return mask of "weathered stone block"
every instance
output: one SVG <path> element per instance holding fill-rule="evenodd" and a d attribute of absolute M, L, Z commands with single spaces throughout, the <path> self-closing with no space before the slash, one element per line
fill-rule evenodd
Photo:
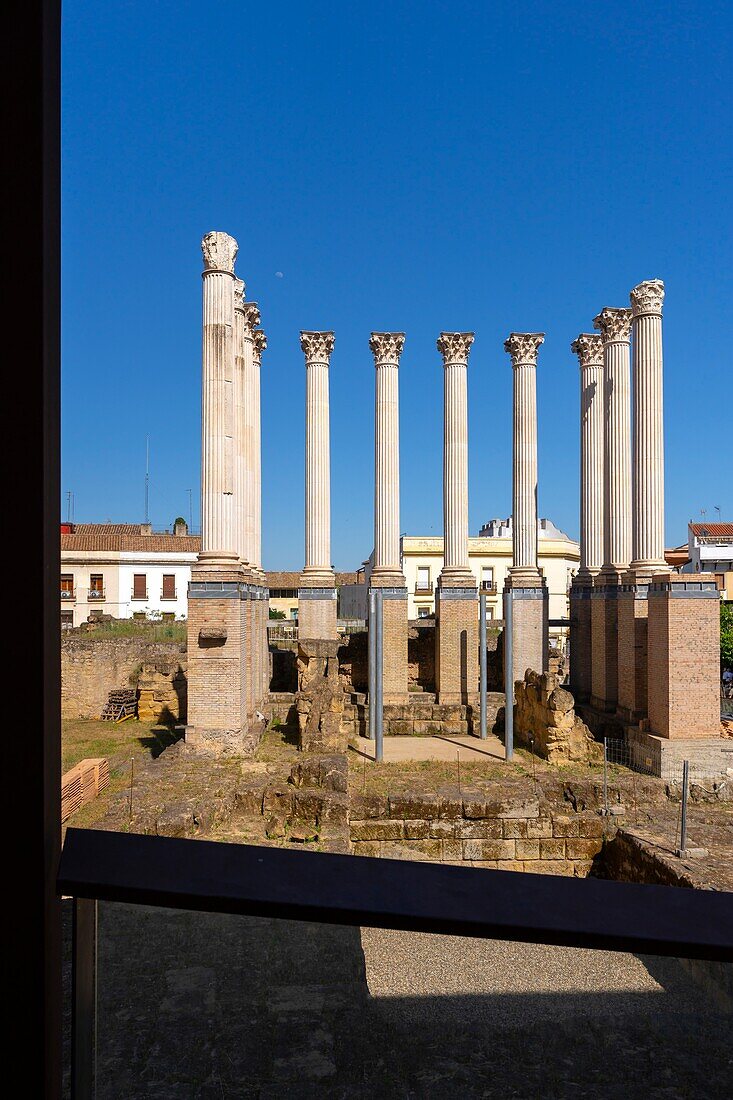
<path fill-rule="evenodd" d="M 463 857 L 463 846 L 461 840 L 453 839 L 444 839 L 442 842 L 442 857 L 443 861 L 461 861 Z"/>
<path fill-rule="evenodd" d="M 501 821 L 494 819 L 492 820 L 478 820 L 474 821 L 462 820 L 457 821 L 456 826 L 456 835 L 463 839 L 491 839 L 498 840 L 503 838 L 502 825 Z"/>
<path fill-rule="evenodd" d="M 352 847 L 353 854 L 357 855 L 375 857 L 379 857 L 381 853 L 381 845 L 379 841 L 360 841 L 354 843 Z"/>
<path fill-rule="evenodd" d="M 527 837 L 531 839 L 552 838 L 552 822 L 550 818 L 542 818 L 526 821 L 527 827 Z"/>
<path fill-rule="evenodd" d="M 415 724 L 412 720 L 401 718 L 396 718 L 389 721 L 389 728 L 386 732 L 390 735 L 399 736 L 410 736 L 418 732 L 414 728 Z"/>
<path fill-rule="evenodd" d="M 391 842 L 383 842 L 381 854 L 382 858 L 425 861 L 439 861 L 441 857 L 441 851 L 442 841 L 438 840 L 425 839 L 421 840 L 404 841 L 399 844 Z"/>
<path fill-rule="evenodd" d="M 501 861 L 515 859 L 516 853 L 516 842 L 512 840 L 486 840 L 481 842 L 481 858 L 491 860 L 495 859 Z"/>
<path fill-rule="evenodd" d="M 424 819 L 414 820 L 404 819 L 404 834 L 407 839 L 425 839 L 429 837 L 429 822 Z"/>
<path fill-rule="evenodd" d="M 285 818 L 291 816 L 293 809 L 293 789 L 290 787 L 278 787 L 272 786 L 266 788 L 263 795 L 262 804 L 262 812 L 264 816 L 268 817 L 273 815 Z"/>
<path fill-rule="evenodd" d="M 540 858 L 546 860 L 565 859 L 565 840 L 561 839 L 542 839 L 539 841 L 540 847 Z"/>
<path fill-rule="evenodd" d="M 568 859 L 579 860 L 591 860 L 602 850 L 603 844 L 602 838 L 583 838 L 575 839 L 571 838 L 566 841 L 566 855 Z"/>
<path fill-rule="evenodd" d="M 602 818 L 595 816 L 589 817 L 580 817 L 578 820 L 578 836 L 582 838 L 603 837 L 604 833 L 604 822 Z"/>
<path fill-rule="evenodd" d="M 565 815 L 555 815 L 552 820 L 553 828 L 553 836 L 561 838 L 570 837 L 577 837 L 579 834 L 579 822 L 577 818 Z"/>
<path fill-rule="evenodd" d="M 354 793 L 351 799 L 351 810 L 352 818 L 359 819 L 363 819 L 382 818 L 387 816 L 388 812 L 388 801 L 385 796 L 366 794 L 358 794 Z"/>
<path fill-rule="evenodd" d="M 535 860 L 540 858 L 540 840 L 517 839 L 516 842 L 516 858 L 522 860 Z"/>
<path fill-rule="evenodd" d="M 421 818 L 431 819 L 438 816 L 439 802 L 438 796 L 432 793 L 414 792 L 403 792 L 399 794 L 389 796 L 389 817 L 414 819 Z"/>
<path fill-rule="evenodd" d="M 440 735 L 442 731 L 440 723 L 430 720 L 427 721 L 415 719 L 413 723 L 413 733 L 417 736 L 433 736 Z"/>
<path fill-rule="evenodd" d="M 456 837 L 459 826 L 459 822 L 449 819 L 434 819 L 429 822 L 429 835 L 434 838 L 447 839 L 452 839 Z"/>
<path fill-rule="evenodd" d="M 527 837 L 528 833 L 528 823 L 526 819 L 505 819 L 501 821 L 502 829 L 502 834 L 505 839 L 523 839 Z"/>
<path fill-rule="evenodd" d="M 400 840 L 404 835 L 403 823 L 401 820 L 383 819 L 374 819 L 362 821 L 356 821 L 352 819 L 350 823 L 350 833 L 352 841 Z"/>
<path fill-rule="evenodd" d="M 457 787 L 453 788 L 441 788 L 438 792 L 438 817 L 446 819 L 457 819 L 463 817 L 463 802 L 461 793 Z"/>

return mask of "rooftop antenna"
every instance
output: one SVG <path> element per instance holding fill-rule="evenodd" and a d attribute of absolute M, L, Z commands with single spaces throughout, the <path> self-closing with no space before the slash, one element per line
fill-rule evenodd
<path fill-rule="evenodd" d="M 716 505 L 715 507 L 714 505 L 715 510 L 718 514 L 718 522 L 721 522 L 721 510 L 720 506 Z"/>
<path fill-rule="evenodd" d="M 71 507 L 72 493 L 71 491 L 67 491 L 67 523 L 71 523 Z"/>
<path fill-rule="evenodd" d="M 189 495 L 189 529 L 190 533 L 193 533 L 193 517 L 192 494 L 192 490 L 190 487 L 187 491 Z"/>
<path fill-rule="evenodd" d="M 149 434 L 146 438 L 146 463 L 145 486 L 145 498 L 144 521 L 147 525 L 149 521 Z"/>

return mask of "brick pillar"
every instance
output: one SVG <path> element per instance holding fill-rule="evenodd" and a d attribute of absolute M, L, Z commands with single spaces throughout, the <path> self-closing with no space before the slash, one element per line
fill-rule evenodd
<path fill-rule="evenodd" d="M 631 421 L 630 388 L 630 349 L 631 309 L 606 307 L 594 320 L 594 328 L 600 330 L 603 347 L 604 445 L 604 559 L 600 574 L 595 578 L 591 603 L 592 663 L 591 704 L 598 709 L 615 713 L 618 700 L 618 613 L 620 586 L 630 563 L 632 544 L 631 500 Z"/>
<path fill-rule="evenodd" d="M 330 538 L 330 446 L 329 423 L 329 363 L 334 344 L 334 333 L 302 331 L 300 338 L 306 361 L 306 460 L 305 499 L 305 565 L 299 583 L 299 638 L 332 640 L 337 638 L 337 604 L 335 578 L 331 563 Z"/>
<path fill-rule="evenodd" d="M 662 738 L 713 738 L 720 735 L 719 673 L 719 596 L 714 577 L 710 574 L 661 574 L 654 577 L 649 587 L 648 600 L 648 712 L 652 733 Z"/>
<path fill-rule="evenodd" d="M 503 347 L 511 357 L 513 376 L 513 459 L 512 526 L 513 563 L 507 575 L 504 592 L 512 600 L 514 681 L 524 678 L 527 668 L 539 673 L 547 671 L 549 662 L 548 597 L 546 583 L 538 568 L 537 545 L 538 534 L 537 499 L 538 478 L 537 441 L 536 373 L 538 350 L 544 340 L 543 333 L 511 333 Z"/>
<path fill-rule="evenodd" d="M 406 334 L 373 332 L 369 340 L 375 363 L 375 482 L 374 505 L 374 563 L 370 579 L 370 589 L 381 588 L 383 600 L 383 697 L 385 702 L 404 702 L 408 693 L 408 634 L 407 589 L 400 558 L 399 433 L 399 361 Z"/>
<path fill-rule="evenodd" d="M 603 560 L 604 487 L 603 482 L 603 350 L 601 337 L 594 334 L 580 334 L 570 347 L 578 357 L 580 369 L 580 399 L 581 420 L 580 443 L 580 509 L 581 529 L 579 570 L 572 583 L 570 595 L 570 684 L 573 695 L 579 701 L 588 701 L 592 691 L 592 669 L 591 658 L 592 634 L 591 597 L 594 577 L 599 573 Z"/>
<path fill-rule="evenodd" d="M 479 685 L 478 620 L 478 596 L 475 578 L 470 570 L 468 552 L 468 455 L 467 368 L 469 351 L 474 339 L 473 333 L 451 333 L 443 332 L 436 343 L 444 363 L 444 453 L 443 470 L 444 562 L 436 589 L 436 687 L 440 703 L 472 703 L 476 701 Z"/>

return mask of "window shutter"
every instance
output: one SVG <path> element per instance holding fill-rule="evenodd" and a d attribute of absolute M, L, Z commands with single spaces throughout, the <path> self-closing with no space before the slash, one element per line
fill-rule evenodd
<path fill-rule="evenodd" d="M 163 575 L 162 582 L 162 597 L 165 599 L 175 599 L 175 575 Z"/>
<path fill-rule="evenodd" d="M 146 574 L 135 574 L 133 578 L 133 598 L 138 599 L 145 599 L 147 595 Z"/>

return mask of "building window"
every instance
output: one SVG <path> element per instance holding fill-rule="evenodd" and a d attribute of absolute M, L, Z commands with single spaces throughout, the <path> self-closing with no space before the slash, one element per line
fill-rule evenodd
<path fill-rule="evenodd" d="M 162 578 L 162 599 L 176 599 L 176 592 L 175 575 L 164 574 Z"/>
<path fill-rule="evenodd" d="M 170 622 L 175 621 L 175 612 L 162 612 L 162 622 Z"/>
<path fill-rule="evenodd" d="M 298 616 L 298 607 L 290 607 L 289 611 L 290 613 L 290 617 L 292 620 L 296 620 Z"/>
<path fill-rule="evenodd" d="M 67 630 L 73 628 L 73 611 L 69 610 L 61 610 L 61 624 L 62 630 Z"/>
<path fill-rule="evenodd" d="M 132 616 L 133 620 L 138 621 L 146 621 L 147 619 L 145 612 L 134 612 Z"/>
<path fill-rule="evenodd" d="M 102 574 L 90 574 L 89 593 L 89 600 L 103 600 L 105 595 L 104 584 L 104 579 Z"/>
<path fill-rule="evenodd" d="M 143 600 L 147 599 L 147 583 L 146 574 L 135 574 L 133 577 L 133 591 L 132 598 L 136 600 L 143 599 Z"/>
<path fill-rule="evenodd" d="M 74 588 L 74 579 L 73 574 L 61 574 L 60 582 L 60 594 L 62 600 L 73 600 L 75 595 Z"/>
<path fill-rule="evenodd" d="M 494 591 L 494 571 L 492 566 L 482 566 L 481 571 L 481 589 L 485 591 Z"/>
<path fill-rule="evenodd" d="M 418 607 L 417 612 L 418 618 L 423 618 L 430 617 L 431 613 L 431 607 Z"/>
<path fill-rule="evenodd" d="M 430 576 L 430 567 L 418 566 L 417 569 L 416 592 L 427 592 L 431 591 Z"/>

